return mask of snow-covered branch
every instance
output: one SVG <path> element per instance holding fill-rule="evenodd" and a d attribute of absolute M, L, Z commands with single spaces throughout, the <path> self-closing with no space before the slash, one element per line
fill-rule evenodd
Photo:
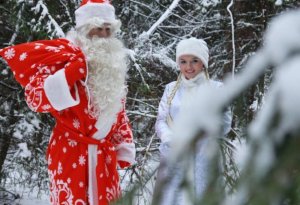
<path fill-rule="evenodd" d="M 150 36 L 163 21 L 165 20 L 176 7 L 180 1 L 181 0 L 174 0 L 170 6 L 158 20 L 152 25 L 150 29 L 146 32 L 147 36 Z"/>
<path fill-rule="evenodd" d="M 130 116 L 131 114 L 134 115 L 138 115 L 147 117 L 152 118 L 156 118 L 156 115 L 154 115 L 150 114 L 137 111 L 127 111 L 127 112 Z"/>
<path fill-rule="evenodd" d="M 22 22 L 22 15 L 24 8 L 24 4 L 23 2 L 19 11 L 18 10 L 17 18 L 17 22 L 15 27 L 15 31 L 10 40 L 8 44 L 8 45 L 12 45 L 14 43 L 19 31 L 21 20 Z"/>
<path fill-rule="evenodd" d="M 235 43 L 234 24 L 233 14 L 232 13 L 230 9 L 233 5 L 233 0 L 231 0 L 230 4 L 227 7 L 227 11 L 229 12 L 231 21 L 231 26 L 232 42 L 232 48 L 233 52 L 232 61 L 232 78 L 234 78 L 235 72 L 235 64 L 236 58 Z"/>
<path fill-rule="evenodd" d="M 65 35 L 63 31 L 56 21 L 55 20 L 51 15 L 47 7 L 44 3 L 43 0 L 39 0 L 35 8 L 32 9 L 37 13 L 41 11 L 40 17 L 38 21 L 39 22 L 40 22 L 47 16 L 49 18 L 49 22 L 47 24 L 47 28 L 48 32 L 52 32 L 58 36 L 59 37 L 64 37 Z M 54 32 L 53 30 L 54 27 Z"/>

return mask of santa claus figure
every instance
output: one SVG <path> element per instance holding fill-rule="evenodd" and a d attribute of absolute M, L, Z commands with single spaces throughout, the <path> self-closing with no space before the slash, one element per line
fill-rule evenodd
<path fill-rule="evenodd" d="M 132 137 L 132 132 L 124 108 L 126 92 L 125 78 L 127 70 L 126 51 L 122 42 L 115 37 L 116 32 L 120 29 L 121 22 L 116 19 L 114 7 L 108 1 L 98 0 L 89 1 L 84 0 L 75 12 L 76 22 L 76 28 L 68 33 L 66 38 L 31 42 L 5 48 L 0 50 L 0 56 L 5 59 L 13 71 L 16 79 L 25 89 L 25 98 L 28 105 L 33 111 L 46 113 L 50 113 L 56 120 L 56 124 L 53 130 L 47 151 L 48 169 L 50 180 L 50 203 L 56 205 L 82 205 L 86 204 L 95 205 L 106 205 L 120 196 L 119 176 L 117 170 L 117 166 L 123 168 L 131 165 L 135 158 L 135 148 Z"/>

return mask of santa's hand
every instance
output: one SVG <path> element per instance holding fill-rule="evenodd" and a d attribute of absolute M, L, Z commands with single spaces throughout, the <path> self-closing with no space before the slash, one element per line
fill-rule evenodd
<path fill-rule="evenodd" d="M 78 58 L 78 59 L 67 64 L 66 63 L 65 69 L 65 73 L 67 81 L 69 86 L 73 86 L 74 85 L 76 81 L 83 79 L 86 77 L 86 66 L 84 61 L 82 58 Z"/>

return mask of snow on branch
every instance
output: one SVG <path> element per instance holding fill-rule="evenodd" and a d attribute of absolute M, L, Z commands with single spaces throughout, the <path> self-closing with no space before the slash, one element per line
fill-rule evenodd
<path fill-rule="evenodd" d="M 174 0 L 170 6 L 164 13 L 157 21 L 157 22 L 152 25 L 150 29 L 146 32 L 147 36 L 150 36 L 162 22 L 166 19 L 167 19 L 170 14 L 177 6 L 180 1 L 181 0 Z"/>
<path fill-rule="evenodd" d="M 235 42 L 234 27 L 234 22 L 233 15 L 230 9 L 233 5 L 233 0 L 231 0 L 230 4 L 227 7 L 227 11 L 229 12 L 231 21 L 231 25 L 232 41 L 232 47 L 233 51 L 232 62 L 232 78 L 234 78 L 235 70 L 235 61 L 236 57 L 235 54 L 236 56 L 235 46 Z"/>
<path fill-rule="evenodd" d="M 8 45 L 12 45 L 14 43 L 19 31 L 20 27 L 20 22 L 22 19 L 22 15 L 24 8 L 24 4 L 22 4 L 21 9 L 18 11 L 17 18 L 18 19 L 16 24 L 15 31 L 11 38 L 11 39 L 8 44 Z"/>
<path fill-rule="evenodd" d="M 70 9 L 68 5 L 65 3 L 65 1 L 60 0 L 60 2 L 63 6 L 64 7 L 70 23 L 71 21 L 72 23 L 72 17 L 69 10 Z"/>
<path fill-rule="evenodd" d="M 48 32 L 51 32 L 56 33 L 57 36 L 60 37 L 64 37 L 65 35 L 63 31 L 56 21 L 54 19 L 49 12 L 48 8 L 47 7 L 42 0 L 39 0 L 35 8 L 32 9 L 37 13 L 42 9 L 41 15 L 39 19 L 39 22 L 47 16 L 48 17 L 50 21 L 48 22 L 47 27 Z M 54 32 L 53 32 L 52 27 L 53 25 L 54 29 Z"/>
<path fill-rule="evenodd" d="M 156 115 L 150 114 L 144 112 L 136 111 L 128 111 L 126 112 L 130 115 L 138 115 L 151 118 L 155 119 L 156 117 Z"/>
<path fill-rule="evenodd" d="M 274 130 L 275 135 L 278 140 L 288 132 L 292 130 L 296 130 L 299 126 L 300 122 L 300 109 L 296 109 L 300 103 L 299 83 L 300 79 L 300 72 L 299 68 L 300 64 L 300 43 L 299 39 L 300 31 L 300 10 L 298 10 L 281 16 L 273 20 L 269 29 L 266 34 L 266 37 L 264 51 L 269 55 L 271 60 L 275 66 L 276 71 L 274 75 L 274 80 L 271 86 L 264 106 L 258 116 L 256 121 L 251 124 L 250 131 L 252 136 L 262 136 L 266 133 L 270 123 L 274 117 L 275 111 L 279 112 L 281 119 L 280 124 L 278 124 Z"/>

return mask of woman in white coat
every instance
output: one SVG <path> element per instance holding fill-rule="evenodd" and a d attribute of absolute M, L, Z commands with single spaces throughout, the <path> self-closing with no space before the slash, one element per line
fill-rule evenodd
<path fill-rule="evenodd" d="M 158 172 L 157 180 L 160 180 L 171 175 L 175 175 L 177 177 L 172 177 L 172 181 L 168 183 L 161 200 L 159 204 L 166 205 L 185 204 L 179 190 L 181 179 L 180 173 L 174 169 L 170 170 L 166 165 L 166 160 L 170 147 L 170 142 L 172 139 L 173 133 L 170 126 L 174 120 L 175 120 L 179 113 L 183 97 L 187 95 L 191 89 L 196 89 L 207 83 L 213 86 L 218 87 L 222 86 L 221 82 L 210 80 L 207 72 L 209 55 L 207 45 L 205 41 L 201 39 L 189 38 L 180 41 L 176 49 L 176 61 L 180 70 L 180 74 L 177 80 L 167 84 L 159 105 L 158 114 L 155 129 L 158 136 L 161 140 L 160 150 L 161 156 L 161 163 Z M 205 191 L 207 183 L 208 161 L 201 151 L 196 153 L 194 170 L 195 192 L 198 197 Z M 230 108 L 224 114 L 223 121 L 224 135 L 230 131 L 232 118 Z M 198 147 L 199 149 L 204 145 L 206 140 L 201 140 Z"/>

